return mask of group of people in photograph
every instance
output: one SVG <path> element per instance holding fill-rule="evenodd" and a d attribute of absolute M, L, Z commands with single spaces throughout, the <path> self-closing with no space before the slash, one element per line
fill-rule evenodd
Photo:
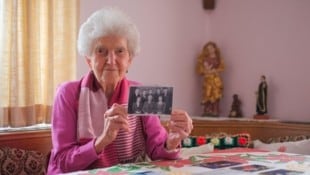
<path fill-rule="evenodd" d="M 129 100 L 128 112 L 130 113 L 139 114 L 169 114 L 171 113 L 172 101 L 172 88 L 166 87 L 131 87 L 135 89 L 131 92 L 134 92 Z"/>

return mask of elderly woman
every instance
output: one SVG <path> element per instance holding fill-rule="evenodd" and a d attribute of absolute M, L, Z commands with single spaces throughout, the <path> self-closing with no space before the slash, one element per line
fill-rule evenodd
<path fill-rule="evenodd" d="M 181 140 L 189 135 L 193 127 L 192 121 L 186 112 L 182 110 L 173 110 L 170 117 L 169 134 L 162 126 L 158 116 L 128 116 L 126 108 L 124 104 L 128 102 L 129 86 L 138 84 L 136 82 L 128 80 L 125 75 L 139 49 L 139 34 L 136 27 L 125 14 L 116 9 L 109 8 L 96 11 L 80 28 L 78 42 L 78 50 L 81 55 L 85 57 L 87 63 L 91 71 L 80 80 L 62 84 L 58 89 L 55 98 L 52 115 L 52 140 L 53 146 L 49 163 L 48 174 L 56 174 L 94 168 L 111 166 L 120 163 L 125 163 L 143 161 L 148 157 L 152 160 L 161 159 L 177 159 Z"/>

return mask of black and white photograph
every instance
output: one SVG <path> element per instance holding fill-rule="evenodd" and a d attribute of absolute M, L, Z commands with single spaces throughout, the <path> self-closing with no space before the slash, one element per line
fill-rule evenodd
<path fill-rule="evenodd" d="M 138 115 L 145 114 L 171 114 L 173 97 L 173 89 L 172 87 L 162 86 L 131 86 L 130 88 L 128 104 L 128 114 L 134 114 Z"/>

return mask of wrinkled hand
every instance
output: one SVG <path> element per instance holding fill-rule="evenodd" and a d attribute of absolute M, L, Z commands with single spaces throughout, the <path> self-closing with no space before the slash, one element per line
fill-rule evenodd
<path fill-rule="evenodd" d="M 168 150 L 172 150 L 177 148 L 181 143 L 181 142 L 184 138 L 188 137 L 191 132 L 193 128 L 192 120 L 186 112 L 182 110 L 173 110 L 171 114 L 171 117 L 169 122 L 168 125 L 169 132 L 168 137 L 166 141 L 166 147 Z"/>
<path fill-rule="evenodd" d="M 130 131 L 129 125 L 127 117 L 127 110 L 125 106 L 117 104 L 113 104 L 111 108 L 107 110 L 104 114 L 104 128 L 102 133 L 96 140 L 95 144 L 96 152 L 98 153 L 102 151 L 102 149 L 113 141 L 114 141 L 120 129 L 124 129 L 126 131 Z"/>

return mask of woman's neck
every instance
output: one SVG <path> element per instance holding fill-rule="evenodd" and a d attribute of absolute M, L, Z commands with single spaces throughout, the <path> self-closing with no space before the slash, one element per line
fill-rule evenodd
<path fill-rule="evenodd" d="M 115 83 L 111 84 L 106 84 L 102 85 L 102 89 L 104 93 L 108 100 L 109 100 L 111 99 L 117 84 L 118 83 Z"/>

